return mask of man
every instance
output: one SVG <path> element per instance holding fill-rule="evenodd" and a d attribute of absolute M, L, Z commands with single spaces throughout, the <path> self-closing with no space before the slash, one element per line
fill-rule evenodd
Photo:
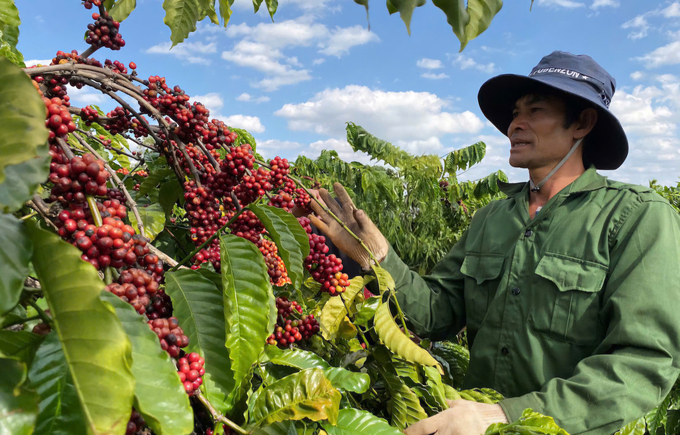
<path fill-rule="evenodd" d="M 398 299 L 417 334 L 437 340 L 451 338 L 466 325 L 472 354 L 464 387 L 492 387 L 508 397 L 495 406 L 455 400 L 446 411 L 415 424 L 406 430 L 407 435 L 480 435 L 491 423 L 517 420 L 526 407 L 551 416 L 571 434 L 610 434 L 658 405 L 668 393 L 679 374 L 680 360 L 680 218 L 668 203 L 650 189 L 607 180 L 594 169 L 617 169 L 629 153 L 626 134 L 608 107 L 615 90 L 614 78 L 589 57 L 555 52 L 543 58 L 529 76 L 502 75 L 485 82 L 477 96 L 484 115 L 511 140 L 510 165 L 529 170 L 529 182 L 499 185 L 508 198 L 490 203 L 476 213 L 467 232 L 427 277 L 421 277 L 407 268 L 363 211 L 355 209 L 345 190 L 336 184 L 337 202 L 322 190 L 322 199 L 365 243 L 395 280 Z M 314 203 L 314 223 L 342 250 L 367 269 L 371 266 L 368 254 L 327 214 Z"/>

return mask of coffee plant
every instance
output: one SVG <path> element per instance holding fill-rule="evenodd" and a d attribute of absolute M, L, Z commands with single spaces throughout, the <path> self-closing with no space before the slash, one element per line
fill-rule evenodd
<path fill-rule="evenodd" d="M 414 246 L 409 265 L 426 271 L 458 237 L 475 209 L 497 196 L 498 172 L 476 182 L 458 183 L 455 175 L 483 159 L 483 143 L 450 153 L 443 162 L 436 156 L 412 157 L 349 122 L 348 139 L 354 148 L 385 162 L 390 167 L 346 164 L 327 152 L 314 162 L 301 157 L 293 164 L 279 157 L 266 161 L 258 155 L 252 135 L 211 118 L 208 109 L 160 75 L 140 76 L 137 64 L 91 58 L 95 51 L 125 47 L 116 13 L 131 2 L 88 0 L 81 2 L 93 21 L 87 28 L 87 50 L 57 51 L 50 64 L 20 69 L 4 56 L 0 62 L 0 259 L 0 432 L 14 434 L 290 434 L 398 434 L 407 426 L 448 408 L 447 398 L 495 403 L 503 397 L 489 389 L 460 390 L 470 357 L 465 343 L 413 341 L 396 299 L 392 277 L 376 263 L 371 273 L 350 276 L 323 236 L 315 233 L 308 218 L 310 201 L 317 201 L 311 189 L 341 179 L 369 214 L 396 213 L 399 227 L 377 219 L 384 232 L 403 254 L 409 241 L 394 235 L 407 224 L 421 240 L 444 238 L 433 252 Z M 567 434 L 550 419 L 528 410 L 518 422 L 490 427 L 487 434 L 544 433 Z M 120 105 L 106 114 L 95 106 L 73 107 L 68 89 L 88 86 Z M 648 421 L 651 429 L 670 425 L 674 414 L 664 412 L 678 400 L 672 396 Z M 449 224 L 432 227 L 423 221 L 424 214 Z M 15 44 L 1 54 L 16 62 Z M 357 188 L 362 183 L 380 189 Z"/>

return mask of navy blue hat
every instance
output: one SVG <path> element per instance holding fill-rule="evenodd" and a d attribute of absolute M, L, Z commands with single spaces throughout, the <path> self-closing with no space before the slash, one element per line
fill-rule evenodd
<path fill-rule="evenodd" d="M 492 78 L 481 86 L 478 96 L 479 105 L 486 118 L 503 133 L 507 135 L 507 131 L 512 119 L 512 111 L 517 100 L 526 94 L 539 92 L 546 87 L 563 92 L 592 103 L 599 116 L 596 125 L 587 138 L 588 146 L 584 148 L 584 156 L 598 169 L 617 169 L 625 160 L 628 153 L 628 140 L 620 123 L 609 109 L 616 87 L 615 79 L 589 56 L 556 51 L 541 60 L 528 76 L 505 74 Z"/>

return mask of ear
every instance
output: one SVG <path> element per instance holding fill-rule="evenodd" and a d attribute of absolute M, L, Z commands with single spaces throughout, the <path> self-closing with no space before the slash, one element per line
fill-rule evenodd
<path fill-rule="evenodd" d="M 578 125 L 574 135 L 574 139 L 579 139 L 583 138 L 592 131 L 596 124 L 598 119 L 598 115 L 597 111 L 593 108 L 587 108 L 581 112 L 577 125 Z"/>

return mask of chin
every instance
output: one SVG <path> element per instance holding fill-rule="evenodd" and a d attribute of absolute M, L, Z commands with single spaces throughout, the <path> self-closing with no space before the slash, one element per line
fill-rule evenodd
<path fill-rule="evenodd" d="M 521 168 L 525 169 L 528 168 L 528 163 L 519 159 L 513 158 L 513 156 L 510 156 L 509 161 L 510 166 L 517 168 Z"/>

